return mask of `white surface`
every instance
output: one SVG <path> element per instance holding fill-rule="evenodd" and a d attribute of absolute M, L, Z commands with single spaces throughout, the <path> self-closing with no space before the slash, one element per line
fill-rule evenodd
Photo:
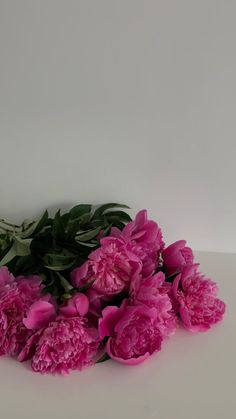
<path fill-rule="evenodd" d="M 193 248 L 201 250 L 236 252 L 236 234 L 235 211 L 236 205 L 235 182 L 236 174 L 235 157 L 236 59 L 235 50 L 236 28 L 236 2 L 231 0 L 72 0 L 0 0 L 0 197 L 0 215 L 19 219 L 36 215 L 46 207 L 74 204 L 79 200 L 96 202 L 113 201 L 127 202 L 136 210 L 146 206 L 163 227 L 169 242 L 186 237 Z"/>
<path fill-rule="evenodd" d="M 66 378 L 58 376 L 41 376 L 30 371 L 25 364 L 18 363 L 11 359 L 0 358 L 0 419 L 76 419 L 152 419 L 235 419 L 236 405 L 235 391 L 236 385 L 236 335 L 235 331 L 236 317 L 236 256 L 228 254 L 206 253 L 199 253 L 195 256 L 202 264 L 202 271 L 210 275 L 218 281 L 220 286 L 220 295 L 227 304 L 227 313 L 223 322 L 207 333 L 193 334 L 181 329 L 165 344 L 162 351 L 139 366 L 129 367 L 108 361 L 80 373 L 74 373 Z"/>

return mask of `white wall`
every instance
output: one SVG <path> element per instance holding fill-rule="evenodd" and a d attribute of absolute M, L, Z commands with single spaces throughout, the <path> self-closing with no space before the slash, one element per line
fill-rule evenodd
<path fill-rule="evenodd" d="M 226 0 L 0 0 L 0 215 L 18 219 L 38 215 L 43 208 L 71 205 L 79 201 L 120 201 L 128 203 L 136 210 L 146 206 L 162 226 L 168 242 L 185 237 L 195 249 L 236 252 L 236 201 L 235 182 L 236 178 L 235 159 L 236 61 L 235 54 L 236 32 L 236 1 Z"/>

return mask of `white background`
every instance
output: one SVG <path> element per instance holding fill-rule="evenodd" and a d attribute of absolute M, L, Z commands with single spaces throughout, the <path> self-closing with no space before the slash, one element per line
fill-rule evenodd
<path fill-rule="evenodd" d="M 169 242 L 186 237 L 194 249 L 236 252 L 235 134 L 236 84 L 235 80 L 236 70 L 235 46 L 236 36 L 236 2 L 232 0 L 63 0 L 0 0 L 0 215 L 19 219 L 40 214 L 44 207 L 66 207 L 80 201 L 104 202 L 111 201 L 127 202 L 136 210 L 146 206 L 150 211 L 150 215 L 159 221 Z"/>

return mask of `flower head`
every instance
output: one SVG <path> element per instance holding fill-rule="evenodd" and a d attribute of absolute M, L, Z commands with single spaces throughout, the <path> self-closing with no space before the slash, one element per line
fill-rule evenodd
<path fill-rule="evenodd" d="M 10 287 L 15 280 L 13 274 L 11 274 L 6 266 L 2 266 L 1 268 L 0 266 L 0 293 L 6 289 L 6 287 Z"/>
<path fill-rule="evenodd" d="M 91 365 L 99 347 L 99 338 L 97 330 L 89 326 L 85 318 L 80 317 L 66 318 L 59 316 L 56 320 L 52 322 L 44 329 L 37 333 L 35 339 L 31 337 L 28 343 L 20 356 L 20 360 L 22 361 L 28 358 L 29 354 L 32 356 L 33 351 L 32 365 L 32 369 L 37 372 L 46 373 L 55 373 L 68 374 L 69 370 L 80 370 L 84 367 Z"/>
<path fill-rule="evenodd" d="M 112 228 L 112 235 L 123 239 L 127 243 L 129 250 L 138 256 L 142 262 L 142 272 L 143 276 L 147 276 L 151 274 L 158 265 L 160 254 L 164 246 L 164 243 L 162 237 L 162 232 L 160 228 L 157 223 L 152 220 L 148 220 L 147 215 L 147 210 L 142 210 L 136 215 L 135 219 L 127 224 L 122 231 L 116 228 Z"/>
<path fill-rule="evenodd" d="M 60 313 L 66 317 L 84 316 L 87 314 L 89 307 L 89 301 L 86 295 L 81 293 L 77 293 L 63 304 L 60 309 Z"/>
<path fill-rule="evenodd" d="M 169 288 L 165 287 L 165 278 L 164 273 L 160 272 L 154 275 L 144 278 L 139 274 L 135 275 L 131 283 L 130 294 L 130 299 L 133 305 L 138 305 L 143 304 L 148 307 L 152 308 L 153 307 L 157 309 L 156 327 L 158 328 L 162 336 L 164 337 L 172 335 L 175 331 L 177 322 L 176 316 L 172 307 L 172 303 L 169 294 Z"/>
<path fill-rule="evenodd" d="M 210 279 L 205 277 L 197 271 L 196 265 L 185 267 L 182 273 L 177 276 L 174 281 L 173 288 L 174 296 L 179 305 L 179 313 L 185 327 L 192 332 L 199 331 L 206 331 L 214 324 L 221 320 L 225 311 L 225 303 L 217 297 L 217 293 L 218 289 L 216 284 Z"/>
<path fill-rule="evenodd" d="M 186 246 L 186 241 L 184 240 L 180 240 L 172 244 L 165 249 L 164 249 L 162 254 L 164 266 L 169 276 L 175 273 L 181 272 L 184 267 L 193 264 L 194 256 L 193 258 L 193 253 L 191 248 Z"/>
<path fill-rule="evenodd" d="M 134 272 L 140 268 L 141 263 L 139 259 L 135 254 L 128 250 L 123 241 L 118 238 L 110 237 L 106 237 L 101 240 L 101 246 L 90 254 L 88 262 L 73 271 L 71 277 L 73 282 L 77 287 L 85 283 L 93 282 L 92 288 L 104 295 L 112 295 L 117 294 L 129 288 L 131 278 Z"/>
<path fill-rule="evenodd" d="M 12 275 L 5 270 L 4 275 L 9 280 L 5 280 L 5 284 L 1 287 L 0 300 L 0 355 L 7 354 L 14 356 L 18 354 L 24 345 L 26 340 L 32 332 L 30 332 L 24 324 L 23 320 L 27 313 L 31 304 L 35 302 L 40 297 L 41 289 L 41 281 L 39 277 L 19 278 L 21 279 L 12 281 Z"/>
<path fill-rule="evenodd" d="M 29 308 L 26 314 L 25 318 L 23 318 L 23 322 L 27 329 L 32 330 L 40 329 L 43 327 L 47 326 L 50 322 L 54 320 L 56 316 L 56 309 L 53 303 L 49 301 L 49 295 L 48 298 L 42 298 L 33 303 Z"/>
<path fill-rule="evenodd" d="M 20 351 L 22 343 L 24 345 L 24 340 L 29 336 L 29 332 L 22 322 L 27 306 L 27 300 L 24 295 L 20 293 L 19 289 L 15 287 L 10 289 L 2 296 L 0 300 L 0 355 L 7 354 L 14 356 Z"/>
<path fill-rule="evenodd" d="M 156 308 L 150 308 L 143 305 L 131 306 L 127 306 L 125 302 L 120 308 L 109 306 L 103 310 L 103 316 L 99 323 L 99 332 L 102 339 L 106 336 L 109 336 L 106 347 L 108 355 L 113 359 L 124 364 L 135 365 L 142 362 L 153 353 L 161 349 L 162 337 L 160 331 L 156 326 L 157 312 Z"/>

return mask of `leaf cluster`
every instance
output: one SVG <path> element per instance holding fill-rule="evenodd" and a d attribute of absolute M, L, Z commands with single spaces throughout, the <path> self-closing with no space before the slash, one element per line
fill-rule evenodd
<path fill-rule="evenodd" d="M 0 266 L 7 265 L 11 272 L 15 275 L 25 275 L 36 274 L 41 275 L 45 284 L 45 291 L 50 293 L 60 300 L 65 298 L 69 298 L 74 291 L 73 287 L 70 283 L 69 274 L 71 270 L 86 261 L 90 252 L 99 246 L 99 235 L 107 236 L 113 226 L 123 229 L 126 223 L 132 220 L 130 217 L 123 209 L 129 208 L 125 205 L 113 203 L 109 203 L 101 206 L 95 207 L 89 204 L 80 204 L 73 207 L 69 212 L 62 214 L 60 210 L 55 213 L 54 217 L 50 218 L 47 210 L 37 221 L 26 220 L 20 225 L 15 225 L 0 219 Z"/>

